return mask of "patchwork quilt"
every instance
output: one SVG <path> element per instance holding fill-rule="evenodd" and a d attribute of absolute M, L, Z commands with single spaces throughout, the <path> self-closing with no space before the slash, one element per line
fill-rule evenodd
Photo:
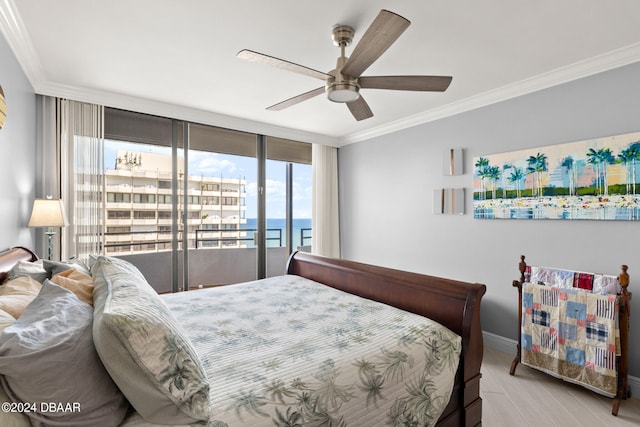
<path fill-rule="evenodd" d="M 523 285 L 522 299 L 521 351 L 522 363 L 568 381 L 582 385 L 601 394 L 611 397 L 616 395 L 617 381 L 616 357 L 619 353 L 618 306 L 618 297 L 614 295 L 605 295 L 595 294 L 576 287 L 568 288 L 527 283 Z"/>
<path fill-rule="evenodd" d="M 410 426 L 431 426 L 435 424 L 450 399 L 461 352 L 461 338 L 437 322 L 382 304 L 355 296 L 297 276 L 285 275 L 242 284 L 164 295 L 163 300 L 185 329 L 204 365 L 209 381 L 212 421 L 209 426 Z M 130 414 L 124 425 L 129 427 L 146 425 L 138 414 Z"/>
<path fill-rule="evenodd" d="M 525 272 L 525 281 L 537 284 L 557 287 L 562 288 L 579 288 L 597 294 L 606 294 L 615 295 L 621 292 L 621 288 L 617 276 L 582 272 L 553 268 L 532 266 L 527 266 Z"/>

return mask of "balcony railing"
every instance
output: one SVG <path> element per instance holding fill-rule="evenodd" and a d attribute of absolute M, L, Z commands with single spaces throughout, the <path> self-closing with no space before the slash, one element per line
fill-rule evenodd
<path fill-rule="evenodd" d="M 195 248 L 204 247 L 210 248 L 212 247 L 229 246 L 234 246 L 233 243 L 240 242 L 255 242 L 254 235 L 248 236 L 245 233 L 255 233 L 257 229 L 220 230 L 199 230 L 201 229 L 195 231 Z M 267 236 L 265 240 L 268 242 L 276 241 L 279 243 L 274 246 L 283 247 L 283 238 L 281 229 L 267 229 Z M 225 236 L 211 237 L 212 232 L 220 235 L 223 233 L 243 233 L 245 236 Z M 269 236 L 269 232 L 277 234 L 277 236 Z M 213 243 L 213 245 L 208 245 L 205 243 Z"/>
<path fill-rule="evenodd" d="M 307 246 L 307 241 L 311 240 L 312 239 L 312 235 L 310 234 L 312 230 L 311 228 L 301 228 L 300 231 L 300 238 L 301 246 Z M 307 236 L 306 232 L 310 232 Z"/>
<path fill-rule="evenodd" d="M 105 253 L 112 254 L 127 252 L 153 252 L 169 250 L 172 244 L 171 231 L 141 231 L 105 232 Z M 209 230 L 199 229 L 189 232 L 189 249 L 209 248 L 246 247 L 255 247 L 254 234 L 258 229 L 250 229 Z M 268 247 L 284 247 L 283 229 L 278 228 L 268 228 L 266 240 Z M 307 245 L 312 236 L 308 234 L 312 228 L 302 228 L 300 232 L 300 241 L 302 246 Z M 184 230 L 178 230 L 178 241 L 182 245 L 182 234 Z"/>
<path fill-rule="evenodd" d="M 256 276 L 256 249 L 253 243 L 253 233 L 256 229 L 215 230 L 199 230 L 191 231 L 188 244 L 189 256 L 189 289 L 254 280 Z M 172 285 L 172 233 L 168 230 L 158 231 L 110 232 L 104 233 L 106 240 L 105 254 L 131 261 L 144 275 L 157 292 L 170 292 Z M 283 230 L 276 228 L 268 230 L 267 265 L 267 277 L 283 274 L 288 256 L 283 241 Z M 303 246 L 308 246 L 310 227 L 300 231 L 300 238 Z M 178 232 L 179 245 L 178 250 L 182 251 L 183 229 Z M 182 269 L 182 257 L 179 257 L 177 269 Z M 220 243 L 217 247 L 204 245 L 213 242 Z"/>

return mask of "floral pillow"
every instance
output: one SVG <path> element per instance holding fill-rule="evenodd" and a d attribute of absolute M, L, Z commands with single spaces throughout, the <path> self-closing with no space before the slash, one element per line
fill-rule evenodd
<path fill-rule="evenodd" d="M 93 332 L 96 349 L 111 376 L 136 410 L 146 421 L 161 424 L 190 424 L 209 420 L 209 384 L 202 364 L 186 334 L 172 314 L 135 266 L 117 258 L 99 257 L 92 268 L 94 283 L 94 321 Z"/>

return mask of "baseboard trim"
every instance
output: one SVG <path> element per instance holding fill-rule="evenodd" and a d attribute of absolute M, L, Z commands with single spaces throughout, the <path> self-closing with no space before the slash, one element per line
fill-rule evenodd
<path fill-rule="evenodd" d="M 484 345 L 505 353 L 515 355 L 517 342 L 514 340 L 497 335 L 489 332 L 483 331 L 483 335 Z M 631 389 L 631 396 L 640 396 L 640 378 L 628 375 L 628 382 Z"/>

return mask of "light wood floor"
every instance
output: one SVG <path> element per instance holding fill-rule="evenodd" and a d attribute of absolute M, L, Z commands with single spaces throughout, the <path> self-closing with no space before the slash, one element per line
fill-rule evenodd
<path fill-rule="evenodd" d="M 483 426 L 494 427 L 534 426 L 539 427 L 556 426 L 560 427 L 623 426 L 640 426 L 640 399 L 634 397 L 622 401 L 617 418 L 610 414 L 613 400 L 519 364 L 513 377 L 509 375 L 509 369 L 515 353 L 507 354 L 485 346 L 482 366 L 481 395 L 483 402 Z"/>

